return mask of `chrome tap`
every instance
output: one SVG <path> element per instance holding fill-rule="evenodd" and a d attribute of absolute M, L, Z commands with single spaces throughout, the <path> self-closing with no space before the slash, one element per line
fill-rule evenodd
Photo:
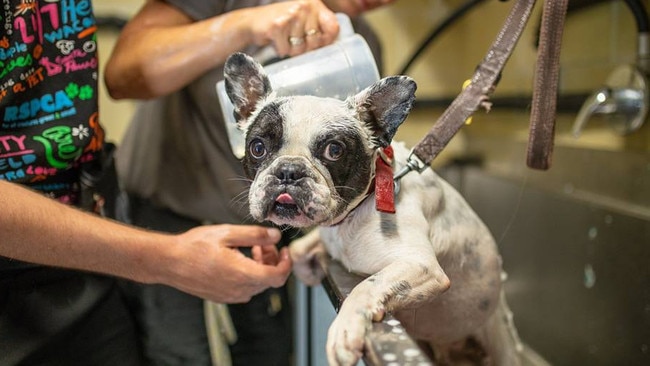
<path fill-rule="evenodd" d="M 572 132 L 574 136 L 578 137 L 589 119 L 595 114 L 603 114 L 614 130 L 622 135 L 637 131 L 644 123 L 648 114 L 649 98 L 648 82 L 646 74 L 634 65 L 623 65 L 616 68 L 610 75 L 604 87 L 597 90 L 587 99 L 581 108 L 574 123 Z"/>
<path fill-rule="evenodd" d="M 623 65 L 616 68 L 609 76 L 604 87 L 597 90 L 584 102 L 575 120 L 572 132 L 574 136 L 578 137 L 589 119 L 595 114 L 603 114 L 616 132 L 622 135 L 636 131 L 642 126 L 646 119 L 648 114 L 650 91 L 648 83 L 648 75 L 650 75 L 650 24 L 646 10 L 642 2 L 638 0 L 624 0 L 634 16 L 637 24 L 638 33 L 637 40 L 637 59 L 635 65 Z"/>

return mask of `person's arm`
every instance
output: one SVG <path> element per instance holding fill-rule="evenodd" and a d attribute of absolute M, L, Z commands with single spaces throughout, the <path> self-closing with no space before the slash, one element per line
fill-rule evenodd
<path fill-rule="evenodd" d="M 59 203 L 18 185 L 0 180 L 0 256 L 40 264 L 94 272 L 117 276 L 145 283 L 162 283 L 203 298 L 223 303 L 246 302 L 254 295 L 269 287 L 278 287 L 285 283 L 291 269 L 291 263 L 285 247 L 279 254 L 274 246 L 280 238 L 279 230 L 253 226 L 218 225 L 200 227 L 178 235 L 165 234 L 139 229 L 99 217 Z M 253 250 L 254 259 L 247 258 L 232 247 L 260 245 Z"/>
<path fill-rule="evenodd" d="M 394 2 L 396 0 L 322 0 L 332 11 L 345 13 L 352 18 L 358 16 L 367 11 L 389 4 Z"/>
<path fill-rule="evenodd" d="M 273 45 L 279 55 L 295 55 L 333 42 L 338 34 L 339 28 L 335 15 L 320 0 L 305 0 L 281 2 L 268 5 L 241 9 L 196 22 L 177 8 L 158 0 L 148 0 L 136 15 L 130 20 L 122 31 L 105 69 L 105 82 L 110 95 L 116 99 L 129 98 L 144 99 L 158 97 L 178 90 L 208 70 L 223 64 L 229 55 L 250 45 Z M 292 47 L 289 43 L 289 36 L 304 37 L 305 44 Z M 315 30 L 317 34 L 305 38 L 306 31 Z"/>

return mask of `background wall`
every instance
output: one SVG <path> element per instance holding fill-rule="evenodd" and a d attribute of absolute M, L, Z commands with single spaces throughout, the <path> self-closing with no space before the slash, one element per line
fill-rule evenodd
<path fill-rule="evenodd" d="M 115 22 L 99 24 L 98 40 L 100 63 L 100 119 L 106 130 L 106 138 L 112 141 L 119 142 L 125 132 L 135 108 L 135 102 L 127 100 L 117 101 L 109 96 L 103 81 L 104 67 L 113 48 L 119 34 L 119 30 L 120 20 L 128 20 L 140 7 L 146 1 L 142 0 L 94 0 L 93 4 L 96 15 L 104 19 L 112 20 Z"/>
<path fill-rule="evenodd" d="M 633 61 L 636 50 L 636 31 L 633 17 L 621 0 L 602 3 L 569 13 L 563 38 L 561 87 L 563 91 L 589 91 L 598 86 L 612 68 L 620 63 Z M 423 84 L 418 91 L 420 96 L 444 96 L 455 95 L 463 81 L 472 74 L 476 65 L 481 61 L 497 34 L 514 1 L 487 0 L 475 7 L 445 32 L 432 45 L 409 73 Z M 386 64 L 385 73 L 389 74 L 397 72 L 433 27 L 466 1 L 456 0 L 412 0 L 396 2 L 392 5 L 375 10 L 368 14 L 368 18 L 376 28 L 385 44 L 384 56 Z M 514 53 L 507 65 L 497 91 L 500 94 L 525 94 L 530 92 L 536 55 L 535 41 L 543 2 L 539 1 Z"/>
<path fill-rule="evenodd" d="M 592 2 L 597 4 L 569 12 L 566 21 L 561 55 L 560 96 L 587 95 L 604 84 L 609 74 L 618 65 L 635 62 L 637 49 L 636 22 L 623 1 Z M 464 80 L 469 78 L 495 38 L 512 5 L 512 1 L 487 0 L 476 6 L 444 32 L 426 50 L 408 72 L 418 83 L 418 100 L 447 100 L 457 95 Z M 367 16 L 380 34 L 385 46 L 384 50 L 385 74 L 397 73 L 433 28 L 466 1 L 452 0 L 416 0 L 399 2 L 372 12 Z M 519 42 L 507 64 L 493 98 L 518 97 L 525 102 L 531 95 L 536 54 L 536 41 L 543 2 L 539 1 Z M 562 144 L 612 150 L 631 149 L 650 151 L 650 128 L 625 138 L 613 134 L 603 119 L 597 116 L 591 120 L 580 139 L 576 139 L 569 133 L 578 109 L 574 107 L 569 114 L 558 116 L 557 142 Z M 475 114 L 474 122 L 489 121 L 495 125 L 489 127 L 490 131 L 499 133 L 527 135 L 528 120 L 519 118 L 521 123 L 509 123 L 499 128 L 502 118 L 489 116 L 480 111 Z M 486 127 L 475 123 L 460 132 L 450 149 L 463 149 L 464 134 L 473 130 L 481 134 Z M 438 117 L 434 110 L 416 116 L 430 124 Z M 494 103 L 492 112 L 506 111 L 509 107 Z M 588 2 L 570 1 L 570 4 Z M 424 131 L 415 127 L 418 134 Z M 643 2 L 647 8 L 650 1 Z"/>

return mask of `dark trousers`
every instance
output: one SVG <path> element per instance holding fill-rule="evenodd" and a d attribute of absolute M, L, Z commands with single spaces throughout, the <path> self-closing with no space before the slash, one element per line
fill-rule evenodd
<path fill-rule="evenodd" d="M 0 280 L 0 365 L 43 365 L 62 366 L 67 365 L 112 366 L 116 365 L 135 366 L 140 365 L 134 327 L 120 294 L 117 290 L 113 279 L 96 275 L 45 267 L 33 267 L 17 271 Z"/>
<path fill-rule="evenodd" d="M 174 365 L 191 366 L 210 365 L 210 356 L 202 300 L 172 288 L 160 285 L 144 285 L 126 281 L 121 287 L 128 299 L 136 320 L 143 356 L 148 365 Z M 285 366 L 290 365 L 292 341 L 292 328 L 289 298 L 286 286 L 278 289 L 270 289 L 254 297 L 246 304 L 229 305 L 229 309 L 238 337 L 237 342 L 230 347 L 234 366 L 244 366 L 269 365 Z M 168 232 L 182 232 L 201 224 L 197 221 L 180 216 L 168 210 L 156 207 L 146 200 L 130 196 L 129 202 L 131 223 L 137 226 Z M 276 307 L 280 299 L 280 308 Z"/>

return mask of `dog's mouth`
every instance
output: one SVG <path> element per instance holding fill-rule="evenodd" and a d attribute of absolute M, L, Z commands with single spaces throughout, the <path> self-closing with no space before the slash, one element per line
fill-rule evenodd
<path fill-rule="evenodd" d="M 295 217 L 301 214 L 301 210 L 300 210 L 298 205 L 290 194 L 285 192 L 280 194 L 276 199 L 273 205 L 272 210 L 275 214 L 281 217 L 290 219 Z"/>
<path fill-rule="evenodd" d="M 267 181 L 262 178 L 258 186 L 250 191 L 250 214 L 259 221 L 269 221 L 279 225 L 288 225 L 294 227 L 309 227 L 329 220 L 331 214 L 334 209 L 332 195 L 328 186 L 317 184 L 310 180 L 306 180 L 300 184 L 283 184 L 272 178 Z"/>

